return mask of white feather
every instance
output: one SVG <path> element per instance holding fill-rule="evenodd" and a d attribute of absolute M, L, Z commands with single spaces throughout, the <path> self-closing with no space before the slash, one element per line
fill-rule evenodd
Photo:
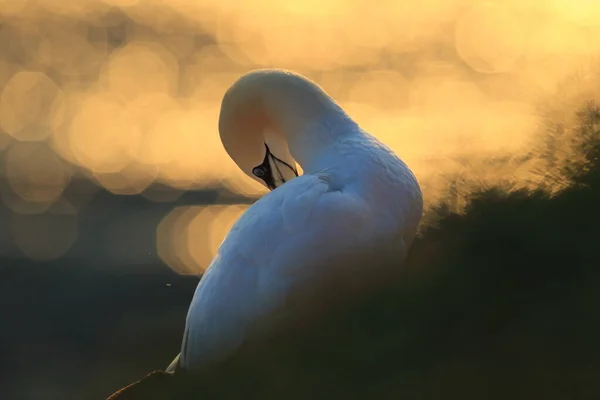
<path fill-rule="evenodd" d="M 179 366 L 189 371 L 209 365 L 230 355 L 242 344 L 252 323 L 282 306 L 292 287 L 299 282 L 305 283 L 318 274 L 324 260 L 334 260 L 354 249 L 369 246 L 388 251 L 393 248 L 404 255 L 414 236 L 422 213 L 422 199 L 418 183 L 410 170 L 390 149 L 361 129 L 327 96 L 327 110 L 318 113 L 319 118 L 305 123 L 294 135 L 286 133 L 290 151 L 300 162 L 305 174 L 286 183 L 261 198 L 247 210 L 235 224 L 221 245 L 215 258 L 200 281 L 189 309 Z M 294 121 L 300 120 L 293 110 L 286 110 L 287 115 L 294 115 Z M 282 104 L 266 111 L 281 110 Z M 303 143 L 302 135 L 310 139 Z M 279 89 L 278 98 L 284 98 Z M 301 97 L 305 101 L 311 97 Z"/>

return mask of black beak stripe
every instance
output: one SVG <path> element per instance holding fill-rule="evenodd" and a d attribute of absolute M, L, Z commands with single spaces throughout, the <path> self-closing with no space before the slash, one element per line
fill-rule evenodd
<path fill-rule="evenodd" d="M 269 159 L 272 159 L 276 169 L 281 181 L 284 183 L 286 182 L 280 169 L 278 163 L 280 163 L 286 166 L 292 170 L 297 177 L 298 175 L 297 170 L 289 164 L 282 160 L 274 156 L 271 152 L 267 144 L 265 143 L 266 150 L 265 155 L 263 162 L 252 170 L 254 175 L 262 179 L 270 190 L 274 190 L 277 186 L 276 183 Z"/>

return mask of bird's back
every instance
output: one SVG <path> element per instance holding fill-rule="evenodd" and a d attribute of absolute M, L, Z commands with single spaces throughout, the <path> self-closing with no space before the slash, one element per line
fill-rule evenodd
<path fill-rule="evenodd" d="M 416 180 L 408 168 L 385 146 L 369 135 L 361 135 L 356 139 L 343 140 L 332 156 L 332 166 L 296 178 L 261 198 L 246 211 L 230 231 L 197 288 L 188 313 L 181 360 L 184 369 L 191 370 L 202 367 L 228 356 L 242 344 L 251 326 L 260 318 L 283 306 L 294 288 L 316 278 L 328 266 L 355 250 L 369 248 L 373 251 L 396 246 L 399 252 L 405 252 L 419 221 L 422 208 L 421 194 Z"/>

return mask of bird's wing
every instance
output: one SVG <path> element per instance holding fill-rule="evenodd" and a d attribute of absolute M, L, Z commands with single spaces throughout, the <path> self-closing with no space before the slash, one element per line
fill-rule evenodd
<path fill-rule="evenodd" d="M 305 271 L 328 256 L 344 250 L 344 246 L 355 245 L 358 235 L 368 235 L 369 217 L 367 204 L 351 193 L 333 189 L 329 183 L 326 174 L 318 175 L 304 175 L 288 182 L 260 199 L 246 211 L 234 225 L 221 245 L 217 254 L 198 285 L 188 313 L 180 362 L 184 369 L 191 369 L 211 362 L 234 351 L 243 341 L 250 323 L 281 305 L 292 284 L 301 279 Z"/>

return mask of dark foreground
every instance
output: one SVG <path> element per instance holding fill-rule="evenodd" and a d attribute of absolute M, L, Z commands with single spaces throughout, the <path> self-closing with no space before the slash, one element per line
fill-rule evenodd
<path fill-rule="evenodd" d="M 411 249 L 408 268 L 384 279 L 356 274 L 349 283 L 329 282 L 297 303 L 301 319 L 284 316 L 272 337 L 250 343 L 231 359 L 191 380 L 155 373 L 116 399 L 314 399 L 600 399 L 600 289 L 600 150 L 598 145 L 583 149 L 591 163 L 570 172 L 576 184 L 552 198 L 542 193 L 506 192 L 492 189 L 474 197 L 465 215 L 443 215 L 437 227 L 426 230 Z M 3 309 L 0 349 L 2 399 L 100 399 L 158 369 L 164 368 L 178 351 L 186 309 L 197 280 L 177 276 L 163 269 L 137 276 L 90 269 L 82 271 L 73 266 L 22 266 L 4 269 L 0 280 Z M 375 260 L 382 265 L 394 260 Z"/>

